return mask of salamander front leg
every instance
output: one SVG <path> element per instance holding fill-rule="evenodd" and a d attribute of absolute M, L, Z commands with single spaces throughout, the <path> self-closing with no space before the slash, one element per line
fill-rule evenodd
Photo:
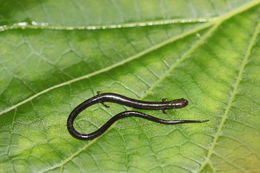
<path fill-rule="evenodd" d="M 162 102 L 165 102 L 169 100 L 166 98 L 162 98 Z M 166 110 L 164 109 L 161 111 L 165 114 L 167 114 Z"/>
<path fill-rule="evenodd" d="M 107 108 L 110 108 L 110 106 L 109 106 L 103 102 L 101 102 L 102 105 Z M 100 95 L 102 93 L 99 91 L 97 91 L 97 95 Z"/>

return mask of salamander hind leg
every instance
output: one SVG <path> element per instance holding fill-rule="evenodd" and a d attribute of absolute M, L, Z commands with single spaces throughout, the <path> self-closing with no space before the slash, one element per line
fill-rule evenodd
<path fill-rule="evenodd" d="M 107 108 L 109 108 L 111 107 L 103 102 L 101 102 L 102 105 Z M 101 93 L 101 91 L 97 91 L 97 95 L 100 95 Z"/>

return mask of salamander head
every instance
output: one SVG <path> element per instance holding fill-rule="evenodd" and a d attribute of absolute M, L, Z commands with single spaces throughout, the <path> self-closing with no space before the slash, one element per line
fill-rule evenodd
<path fill-rule="evenodd" d="M 179 98 L 181 99 L 177 99 L 170 101 L 170 106 L 173 108 L 181 108 L 186 106 L 187 104 L 188 106 L 188 100 L 187 100 L 183 98 Z"/>

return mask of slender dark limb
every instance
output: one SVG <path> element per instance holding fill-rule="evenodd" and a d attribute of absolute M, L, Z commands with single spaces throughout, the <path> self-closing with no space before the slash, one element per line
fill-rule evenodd
<path fill-rule="evenodd" d="M 166 98 L 162 98 L 162 102 L 167 102 L 169 100 Z M 166 110 L 164 109 L 161 111 L 165 114 L 167 114 Z"/>
<path fill-rule="evenodd" d="M 111 107 L 103 102 L 100 102 L 104 107 L 109 108 Z M 100 95 L 101 93 L 101 91 L 97 91 L 97 95 Z"/>
<path fill-rule="evenodd" d="M 101 102 L 102 105 L 107 108 L 109 108 L 111 107 L 103 102 Z"/>
<path fill-rule="evenodd" d="M 166 114 L 167 114 L 166 110 L 162 110 L 163 113 Z"/>
<path fill-rule="evenodd" d="M 162 98 L 162 102 L 167 102 L 169 100 L 166 98 Z"/>
<path fill-rule="evenodd" d="M 91 133 L 87 134 L 82 134 L 75 130 L 75 129 L 73 126 L 74 119 L 69 119 L 67 123 L 67 127 L 70 134 L 74 137 L 81 140 L 90 140 L 95 138 L 101 135 L 115 122 L 120 119 L 128 117 L 137 117 L 142 118 L 158 123 L 169 125 L 179 124 L 190 123 L 201 123 L 209 121 L 209 120 L 198 121 L 196 120 L 166 120 L 157 118 L 150 115 L 145 114 L 140 112 L 134 111 L 124 111 L 126 112 L 122 112 L 114 116 L 103 125 L 102 127 L 95 131 Z"/>

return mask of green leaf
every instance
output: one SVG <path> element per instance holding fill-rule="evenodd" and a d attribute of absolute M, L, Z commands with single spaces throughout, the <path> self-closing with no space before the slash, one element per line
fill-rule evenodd
<path fill-rule="evenodd" d="M 225 1 L 196 0 L 190 1 L 175 0 L 149 1 L 113 0 L 65 1 L 61 0 L 51 1 L 24 0 L 20 1 L 10 0 L 6 1 L 0 0 L 0 172 L 157 172 L 199 172 L 203 173 L 228 172 L 260 172 L 260 107 L 259 103 L 260 93 L 259 87 L 260 79 L 260 25 L 259 21 L 260 1 L 239 0 Z M 165 119 L 189 119 L 202 120 L 209 119 L 209 123 L 167 126 L 150 122 L 136 118 L 128 118 L 118 121 L 103 135 L 91 141 L 80 141 L 72 137 L 67 131 L 66 120 L 73 108 L 83 101 L 95 95 L 97 91 L 118 93 L 142 100 L 160 100 L 165 97 L 171 99 L 183 97 L 189 99 L 189 105 L 183 109 L 169 110 L 164 114 L 159 111 L 141 111 Z M 101 105 L 95 105 L 80 114 L 75 123 L 76 128 L 83 133 L 92 132 L 114 115 L 129 108 L 119 105 L 108 103 L 111 108 L 105 108 Z"/>

